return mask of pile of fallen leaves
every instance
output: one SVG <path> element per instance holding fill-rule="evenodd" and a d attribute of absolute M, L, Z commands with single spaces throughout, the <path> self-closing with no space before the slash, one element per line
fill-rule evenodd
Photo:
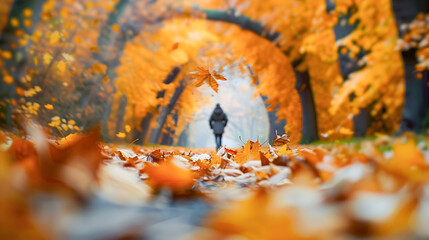
<path fill-rule="evenodd" d="M 140 147 L 122 148 L 100 142 L 98 129 L 86 134 L 74 134 L 59 140 L 50 140 L 37 125 L 29 128 L 27 137 L 23 138 L 0 133 L 0 186 L 2 190 L 0 197 L 0 239 L 28 238 L 33 239 L 56 238 L 75 238 L 98 239 L 127 237 L 157 239 L 163 238 L 204 239 L 242 238 L 247 239 L 330 239 L 367 238 L 406 239 L 429 238 L 429 230 L 425 226 L 429 216 L 429 139 L 410 135 L 398 137 L 380 136 L 376 139 L 351 143 L 331 143 L 318 146 L 290 146 L 288 136 L 277 136 L 273 141 L 273 145 L 261 146 L 259 142 L 247 141 L 242 148 L 232 149 L 223 147 L 216 152 L 205 149 L 191 149 L 176 147 Z M 120 206 L 121 210 L 112 215 L 107 215 Z M 117 223 L 109 225 L 113 218 Z M 96 211 L 104 205 L 103 211 Z"/>

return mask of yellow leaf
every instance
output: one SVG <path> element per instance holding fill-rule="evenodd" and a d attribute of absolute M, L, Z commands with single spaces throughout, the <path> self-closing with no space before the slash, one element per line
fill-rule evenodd
<path fill-rule="evenodd" d="M 390 164 L 399 168 L 409 168 L 414 166 L 421 167 L 427 165 L 425 159 L 424 155 L 417 149 L 415 142 L 413 139 L 409 139 L 406 143 L 398 142 L 393 146 L 393 151 L 394 155 L 392 159 L 390 160 Z"/>
<path fill-rule="evenodd" d="M 49 104 L 45 104 L 44 107 L 49 110 L 53 110 L 54 109 L 53 105 Z"/>
<path fill-rule="evenodd" d="M 253 142 L 249 140 L 248 140 L 243 148 L 243 150 L 242 152 L 238 152 L 234 158 L 234 161 L 240 164 L 246 163 L 250 159 L 254 160 L 259 159 L 259 141 Z"/>
<path fill-rule="evenodd" d="M 19 25 L 19 20 L 16 18 L 12 18 L 10 22 L 11 26 L 16 27 L 20 26 Z"/>
<path fill-rule="evenodd" d="M 34 57 L 34 65 L 37 66 L 38 64 L 38 58 L 36 57 Z"/>
<path fill-rule="evenodd" d="M 24 22 L 25 27 L 30 28 L 31 28 L 33 24 L 31 20 L 29 19 L 25 19 Z"/>
<path fill-rule="evenodd" d="M 125 132 L 128 133 L 132 130 L 131 129 L 130 125 L 125 125 Z"/>
<path fill-rule="evenodd" d="M 289 150 L 288 144 L 284 144 L 280 149 L 278 153 L 279 157 L 281 155 L 289 155 L 293 153 L 290 149 Z"/>
<path fill-rule="evenodd" d="M 49 65 L 50 64 L 53 57 L 48 53 L 44 53 L 43 57 L 43 61 L 45 65 Z"/>
<path fill-rule="evenodd" d="M 341 127 L 339 130 L 339 133 L 345 135 L 353 135 L 354 132 L 350 129 Z"/>
<path fill-rule="evenodd" d="M 60 38 L 60 33 L 57 31 L 55 31 L 51 33 L 49 37 L 49 43 L 52 44 L 57 43 Z"/>
<path fill-rule="evenodd" d="M 27 8 L 25 9 L 24 9 L 23 13 L 24 17 L 27 17 L 28 18 L 32 16 L 33 15 L 33 11 L 31 9 Z"/>
<path fill-rule="evenodd" d="M 123 132 L 119 132 L 115 135 L 119 138 L 125 138 L 126 136 L 127 135 Z"/>
<path fill-rule="evenodd" d="M 64 73 L 62 72 L 65 72 L 66 68 L 66 63 L 62 60 L 60 60 L 57 64 L 57 68 L 60 72 Z"/>

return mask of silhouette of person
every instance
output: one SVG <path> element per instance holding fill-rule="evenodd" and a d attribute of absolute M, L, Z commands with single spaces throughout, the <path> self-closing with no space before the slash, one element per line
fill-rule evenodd
<path fill-rule="evenodd" d="M 213 128 L 213 132 L 215 136 L 217 148 L 218 150 L 222 144 L 222 135 L 224 132 L 224 128 L 227 124 L 228 120 L 226 114 L 225 114 L 220 106 L 220 104 L 216 104 L 216 106 L 210 118 L 209 123 L 212 130 Z"/>

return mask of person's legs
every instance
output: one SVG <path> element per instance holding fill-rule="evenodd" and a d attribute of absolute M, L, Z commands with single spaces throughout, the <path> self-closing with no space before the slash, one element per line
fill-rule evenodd
<path fill-rule="evenodd" d="M 219 137 L 219 147 L 222 146 L 222 134 L 220 134 Z"/>
<path fill-rule="evenodd" d="M 219 149 L 221 145 L 221 136 L 217 134 L 215 134 L 216 144 L 217 145 L 216 149 Z"/>

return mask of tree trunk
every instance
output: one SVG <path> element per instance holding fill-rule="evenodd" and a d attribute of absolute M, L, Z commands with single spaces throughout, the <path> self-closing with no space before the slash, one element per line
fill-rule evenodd
<path fill-rule="evenodd" d="M 174 93 L 170 100 L 169 104 L 162 109 L 157 121 L 159 127 L 153 130 L 150 138 L 150 142 L 153 143 L 160 143 L 160 139 L 162 131 L 162 130 L 166 121 L 168 114 L 170 114 L 179 99 L 185 88 L 186 87 L 183 80 L 179 83 L 181 84 L 176 88 Z"/>
<path fill-rule="evenodd" d="M 9 75 L 15 79 L 13 83 L 9 85 L 4 84 L 0 90 L 0 95 L 9 98 L 16 98 L 16 88 L 19 83 L 27 62 L 28 51 L 31 41 L 30 41 L 24 46 L 19 46 L 18 42 L 20 38 L 15 34 L 18 29 L 24 31 L 25 35 L 31 36 L 36 28 L 40 20 L 41 11 L 45 0 L 34 0 L 30 1 L 26 0 L 15 0 L 12 6 L 6 27 L 3 30 L 0 40 L 0 49 L 3 51 L 10 51 L 13 57 L 9 60 L 3 59 L 3 69 L 7 70 Z M 24 9 L 31 9 L 33 13 L 31 17 L 27 18 L 33 22 L 31 26 L 27 27 L 23 25 L 25 18 L 23 14 Z M 11 105 L 7 104 L 7 125 L 11 126 Z M 11 26 L 11 19 L 17 19 L 20 25 L 17 27 Z M 0 74 L 0 82 L 3 82 L 3 74 Z M 17 45 L 14 48 L 13 45 Z"/>
<path fill-rule="evenodd" d="M 309 143 L 318 140 L 318 136 L 317 115 L 313 95 L 311 87 L 309 80 L 309 76 L 307 72 L 301 73 L 303 72 L 295 72 L 296 80 L 296 88 L 299 94 L 301 101 L 302 107 L 303 121 L 303 125 L 301 143 Z"/>
<path fill-rule="evenodd" d="M 404 107 L 399 132 L 410 131 L 419 132 L 422 130 L 423 120 L 429 110 L 429 94 L 428 77 L 427 70 L 422 79 L 417 79 L 414 69 L 415 65 L 417 62 L 414 49 L 406 52 L 403 52 L 402 56 L 404 61 L 405 70 L 406 86 Z M 413 0 L 404 1 L 398 0 L 392 0 L 392 6 L 398 28 L 401 24 L 412 22 L 418 13 L 422 12 L 429 13 L 429 1 Z"/>

